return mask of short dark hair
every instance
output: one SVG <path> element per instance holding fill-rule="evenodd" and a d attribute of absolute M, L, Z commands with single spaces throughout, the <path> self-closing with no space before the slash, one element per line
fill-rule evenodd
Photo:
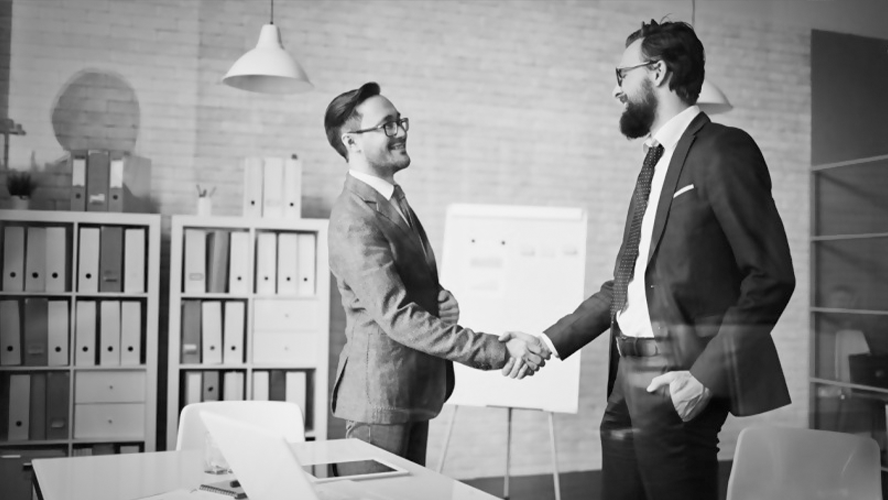
<path fill-rule="evenodd" d="M 705 75 L 705 55 L 703 46 L 690 24 L 683 22 L 666 22 L 658 23 L 652 19 L 649 24 L 643 22 L 640 29 L 630 34 L 626 41 L 627 47 L 637 40 L 642 38 L 641 49 L 643 57 L 650 61 L 663 61 L 671 74 L 669 86 L 686 104 L 692 105 L 697 102 Z"/>
<path fill-rule="evenodd" d="M 326 110 L 324 124 L 327 137 L 330 144 L 342 157 L 348 160 L 348 152 L 341 139 L 342 129 L 345 124 L 352 120 L 360 121 L 361 115 L 355 111 L 358 106 L 370 97 L 380 94 L 380 86 L 374 82 L 367 82 L 359 88 L 342 93 L 331 101 Z"/>

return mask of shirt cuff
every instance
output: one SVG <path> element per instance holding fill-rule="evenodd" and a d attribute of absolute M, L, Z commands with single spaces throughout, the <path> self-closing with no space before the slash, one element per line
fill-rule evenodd
<path fill-rule="evenodd" d="M 540 336 L 543 341 L 546 345 L 546 346 L 555 358 L 561 359 L 560 355 L 559 355 L 554 346 L 550 338 L 543 332 Z"/>

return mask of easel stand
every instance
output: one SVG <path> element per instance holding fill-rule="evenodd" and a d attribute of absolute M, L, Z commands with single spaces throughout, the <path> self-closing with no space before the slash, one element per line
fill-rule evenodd
<path fill-rule="evenodd" d="M 548 415 L 548 419 L 550 435 L 555 500 L 561 500 L 560 493 L 560 485 L 557 462 L 557 451 L 553 412 L 546 412 Z M 506 407 L 507 413 L 507 431 L 506 456 L 503 497 L 504 500 L 509 500 L 510 496 L 509 490 L 510 470 L 511 448 L 512 413 L 514 408 L 510 407 Z M 460 406 L 456 405 L 448 426 L 444 444 L 438 464 L 437 469 L 438 474 L 442 471 L 450 441 L 457 411 Z"/>

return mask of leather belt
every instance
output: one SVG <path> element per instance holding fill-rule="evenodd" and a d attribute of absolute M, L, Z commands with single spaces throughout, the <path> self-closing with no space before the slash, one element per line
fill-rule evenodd
<path fill-rule="evenodd" d="M 616 339 L 616 343 L 617 349 L 621 357 L 647 357 L 654 356 L 660 353 L 656 339 L 652 338 L 644 338 L 622 335 L 621 333 Z"/>

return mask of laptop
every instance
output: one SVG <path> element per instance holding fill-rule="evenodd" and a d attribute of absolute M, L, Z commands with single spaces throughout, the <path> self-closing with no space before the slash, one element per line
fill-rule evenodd
<path fill-rule="evenodd" d="M 262 428 L 244 423 L 221 415 L 203 411 L 201 415 L 206 427 L 219 447 L 238 481 L 250 500 L 320 500 L 315 488 L 302 469 L 296 456 L 283 436 L 269 432 Z"/>

